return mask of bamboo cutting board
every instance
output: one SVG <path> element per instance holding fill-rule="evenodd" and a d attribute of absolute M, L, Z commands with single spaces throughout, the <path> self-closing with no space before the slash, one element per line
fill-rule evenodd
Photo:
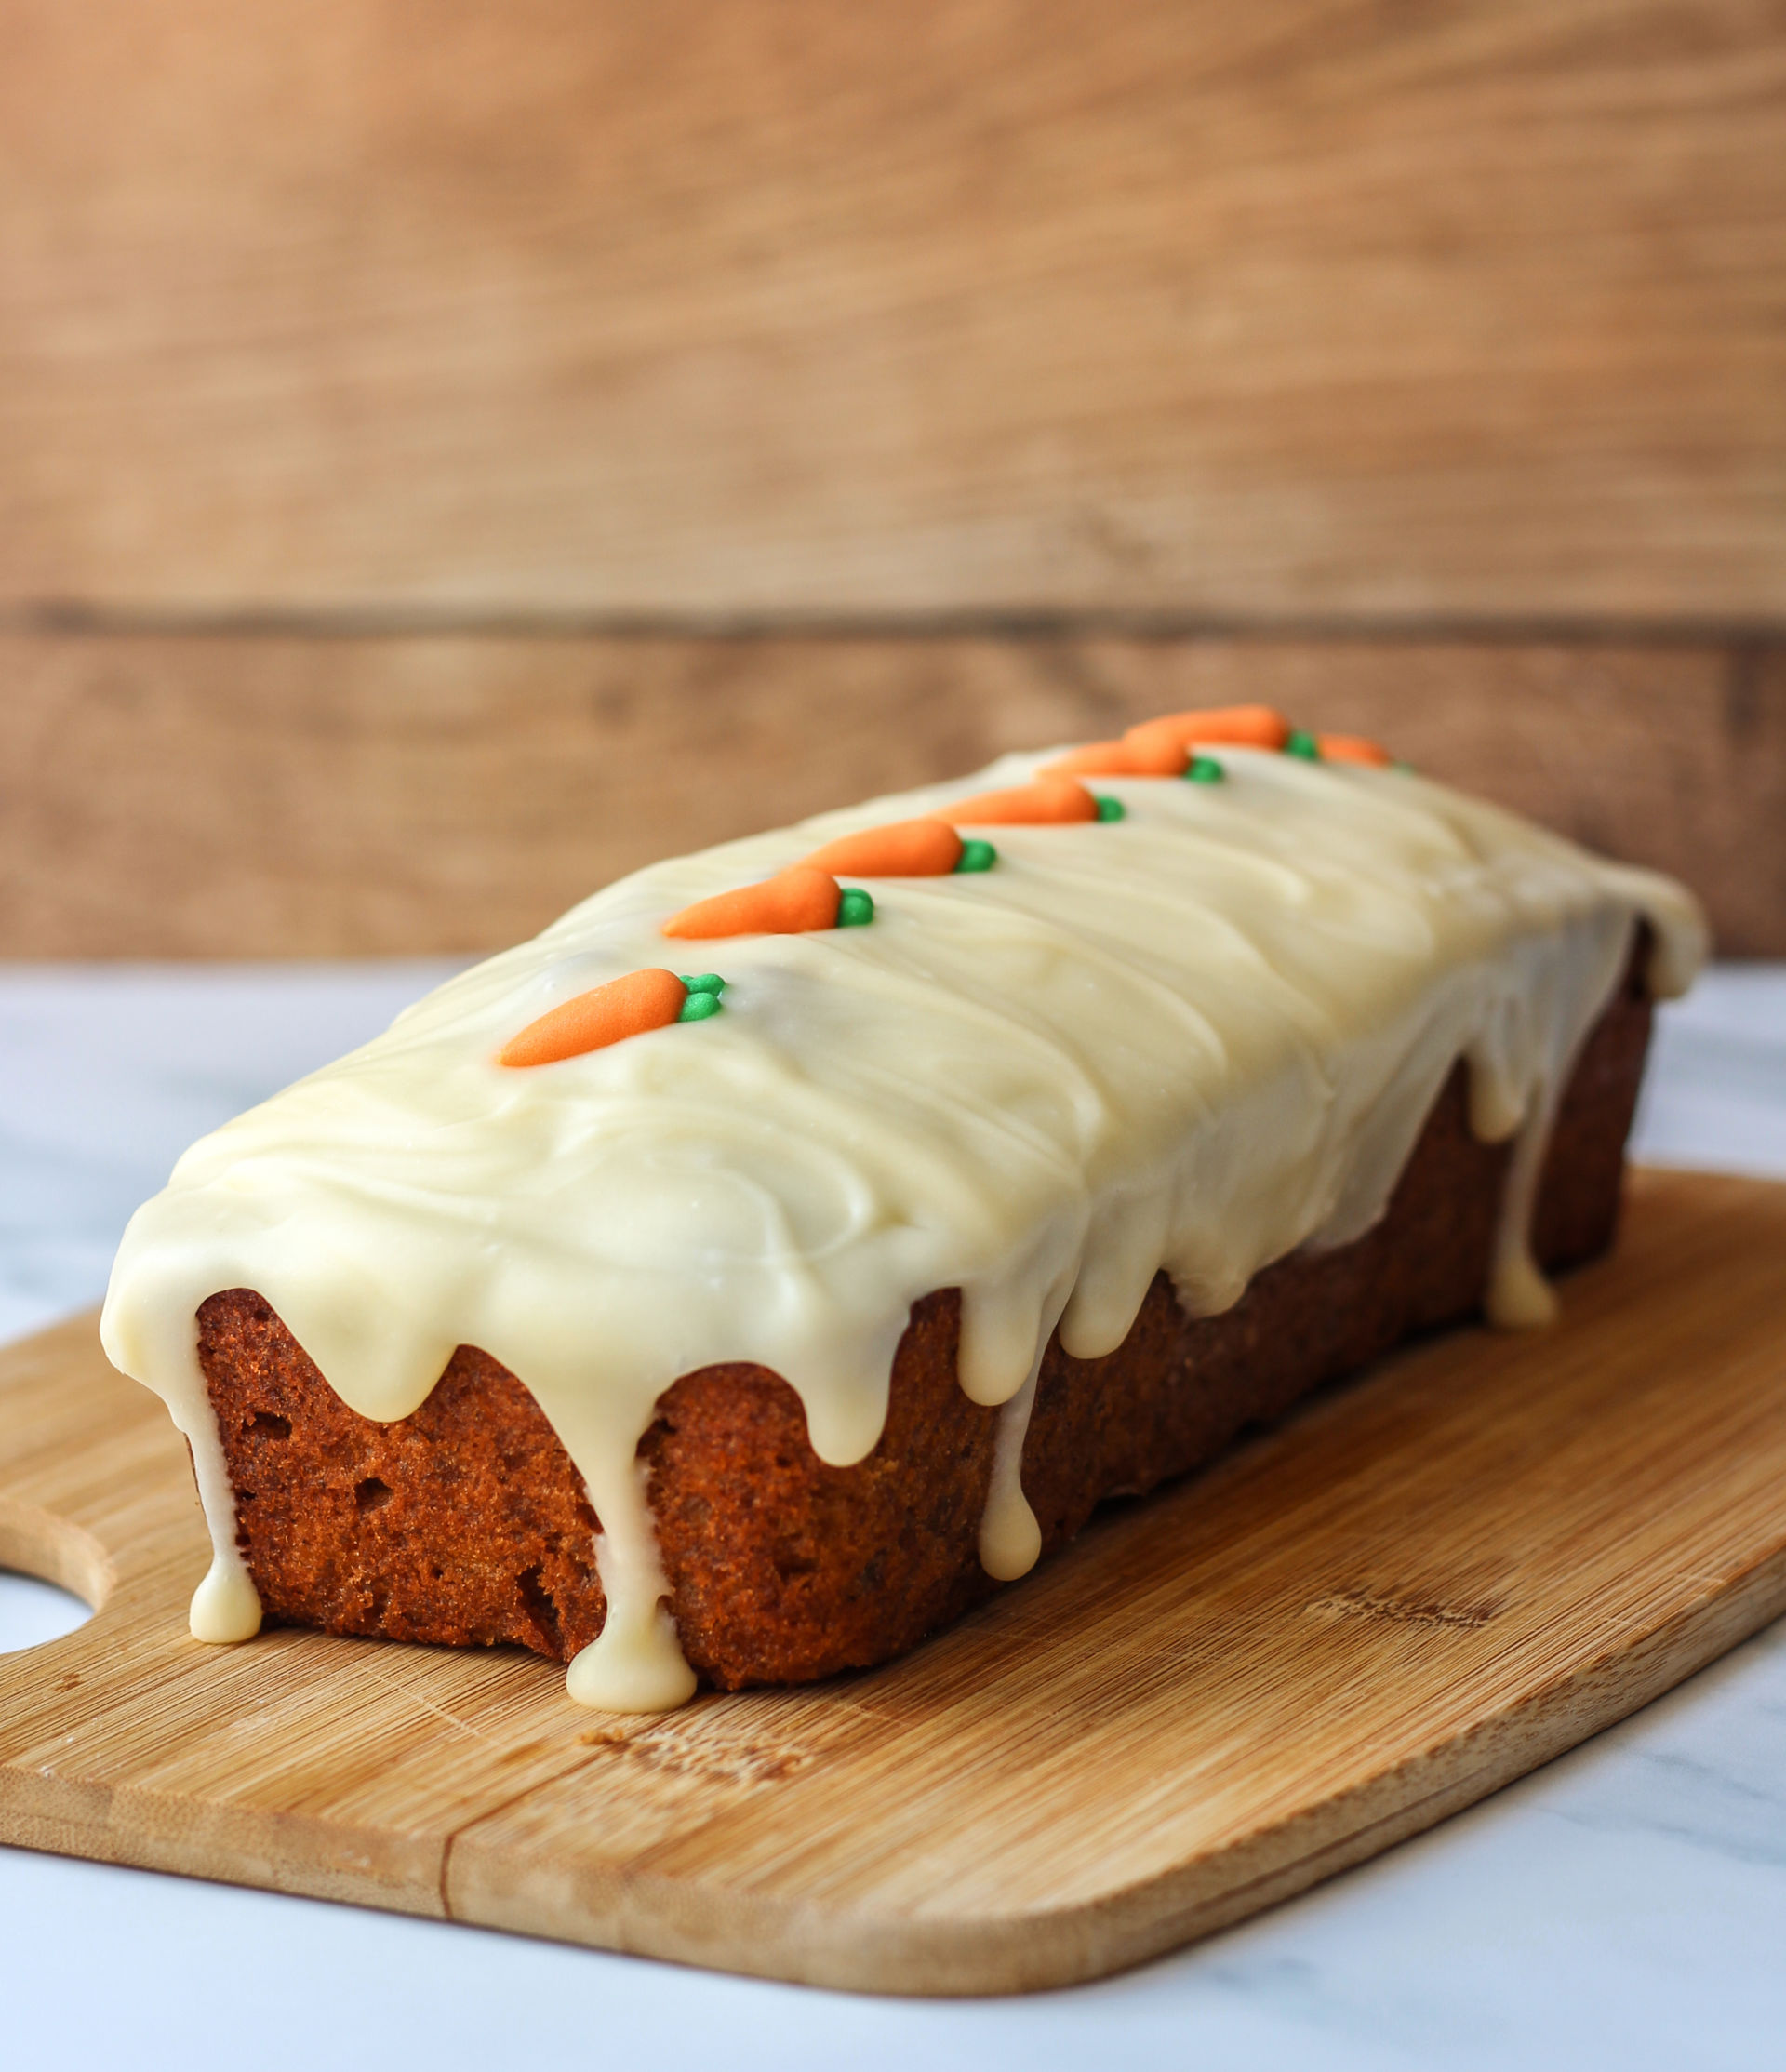
<path fill-rule="evenodd" d="M 100 1608 L 80 1633 L 0 1660 L 0 1840 L 831 1985 L 944 1995 L 1043 1987 L 1103 1974 L 1238 1919 L 1438 1821 L 1646 1703 L 1786 1608 L 1786 1188 L 1753 1181 L 1637 1175 L 1619 1255 L 1571 1280 L 1563 1324 L 1535 1337 L 1457 1333 L 1390 1362 L 1174 1491 L 1108 1514 L 1068 1553 L 900 1664 L 808 1691 L 709 1698 L 658 1720 L 592 1715 L 566 1703 L 559 1669 L 513 1652 L 457 1652 L 273 1631 L 237 1650 L 206 1649 L 185 1636 L 185 1603 L 207 1556 L 181 1445 L 155 1401 L 105 1367 L 89 1317 L 0 1357 L 0 1561 L 61 1581 Z"/>

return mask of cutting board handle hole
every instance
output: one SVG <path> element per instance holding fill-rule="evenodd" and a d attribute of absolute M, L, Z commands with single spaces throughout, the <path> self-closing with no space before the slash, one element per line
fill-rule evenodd
<path fill-rule="evenodd" d="M 0 1654 L 15 1653 L 58 1639 L 80 1628 L 92 1615 L 92 1609 L 76 1596 L 41 1579 L 8 1569 L 0 1569 Z"/>
<path fill-rule="evenodd" d="M 47 1512 L 22 1506 L 0 1506 L 0 1653 L 15 1652 L 58 1639 L 84 1625 L 110 1595 L 114 1578 L 112 1562 L 98 1541 L 83 1529 Z"/>

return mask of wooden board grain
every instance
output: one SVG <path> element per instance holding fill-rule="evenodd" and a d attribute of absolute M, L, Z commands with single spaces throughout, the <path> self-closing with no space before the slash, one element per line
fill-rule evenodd
<path fill-rule="evenodd" d="M 652 860 L 879 793 L 966 772 L 1002 750 L 1107 734 L 1160 710 L 1264 698 L 1311 725 L 1377 734 L 1424 769 L 1529 813 L 1606 852 L 1678 873 L 1705 898 L 1724 953 L 1786 955 L 1786 649 L 1679 643 L 1075 638 L 168 638 L 0 635 L 0 955 L 18 957 L 300 956 L 473 952 L 520 940 L 612 877 Z"/>
<path fill-rule="evenodd" d="M 1375 0 L 1126 0 L 1119 7 L 921 0 L 889 10 L 814 0 L 0 0 L 0 605 L 94 604 L 170 612 L 389 610 L 715 617 L 1139 610 L 1225 617 L 1767 622 L 1786 619 L 1786 22 L 1755 0 L 1468 0 L 1414 8 Z"/>
<path fill-rule="evenodd" d="M 1428 1826 L 1648 1701 L 1786 1607 L 1786 1188 L 1753 1181 L 1639 1174 L 1619 1253 L 1570 1281 L 1565 1321 L 1548 1335 L 1444 1337 L 1335 1392 L 1175 1491 L 1107 1514 L 1073 1550 L 901 1664 L 812 1690 L 711 1697 L 660 1720 L 590 1715 L 565 1701 L 560 1670 L 513 1653 L 417 1649 L 281 1631 L 222 1651 L 186 1638 L 183 1605 L 206 1555 L 180 1445 L 154 1401 L 106 1370 L 86 1317 L 0 1357 L 0 1559 L 64 1581 L 101 1607 L 78 1633 L 0 1661 L 0 1840 L 820 1984 L 903 1993 L 999 1993 L 1099 1976 L 1235 1920 Z"/>

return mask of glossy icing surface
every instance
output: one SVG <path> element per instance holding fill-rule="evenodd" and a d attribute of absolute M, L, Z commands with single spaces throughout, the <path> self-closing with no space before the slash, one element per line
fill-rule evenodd
<path fill-rule="evenodd" d="M 872 925 L 704 944 L 726 984 L 723 1011 L 523 1072 L 496 1062 L 515 1034 L 575 995 L 676 957 L 660 927 L 678 909 L 780 871 L 831 839 L 1024 782 L 1053 755 L 1010 757 L 974 777 L 649 867 L 586 901 L 537 939 L 463 974 L 403 1014 L 385 1036 L 201 1141 L 130 1224 L 114 1270 L 102 1331 L 113 1362 L 163 1395 L 192 1442 L 216 1555 L 192 1614 L 201 1638 L 242 1638 L 259 1623 L 196 1353 L 195 1309 L 221 1288 L 259 1289 L 351 1408 L 382 1421 L 414 1410 L 460 1343 L 482 1346 L 527 1383 L 590 1487 L 609 1624 L 570 1668 L 571 1695 L 615 1709 L 653 1709 L 688 1695 L 634 1450 L 665 1386 L 717 1360 L 759 1361 L 800 1393 L 815 1450 L 836 1464 L 861 1458 L 880 1435 L 893 1354 L 913 1300 L 941 1286 L 963 1289 L 962 1385 L 977 1401 L 1008 1404 L 981 1550 L 992 1573 L 1020 1574 L 1034 1548 L 1018 1474 L 1027 1391 L 1057 1318 L 1066 1349 L 1088 1357 L 1119 1344 L 1162 1264 L 1193 1311 L 1226 1307 L 1261 1265 L 1303 1243 L 1344 1243 L 1377 1217 L 1454 1058 L 1467 1058 L 1477 1132 L 1519 1138 L 1489 1306 L 1500 1321 L 1539 1320 L 1550 1300 L 1526 1250 L 1526 1224 L 1552 1107 L 1580 1042 L 1617 983 L 1639 916 L 1654 927 L 1653 990 L 1682 991 L 1705 950 L 1690 899 L 1667 880 L 1605 863 L 1512 816 L 1402 771 L 1224 746 L 1221 783 L 1099 777 L 1123 819 L 996 828 L 997 865 L 970 875 L 875 880 Z"/>

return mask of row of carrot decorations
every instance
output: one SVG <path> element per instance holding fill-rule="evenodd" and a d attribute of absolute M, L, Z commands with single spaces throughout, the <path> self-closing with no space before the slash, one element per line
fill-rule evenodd
<path fill-rule="evenodd" d="M 998 861 L 992 842 L 961 833 L 963 826 L 1066 825 L 1121 821 L 1126 811 L 1120 800 L 1094 793 L 1084 780 L 1100 777 L 1174 779 L 1206 784 L 1224 782 L 1226 769 L 1206 749 L 1225 745 L 1276 751 L 1313 761 L 1388 766 L 1393 759 L 1381 746 L 1362 737 L 1302 732 L 1268 706 L 1248 705 L 1168 715 L 1130 728 L 1120 739 L 1080 746 L 1042 768 L 1026 784 L 969 795 L 932 813 L 838 837 L 765 881 L 728 890 L 684 908 L 662 923 L 661 933 L 670 940 L 708 941 L 756 934 L 790 934 L 868 925 L 875 908 L 868 890 L 840 884 L 839 876 L 855 878 L 921 877 L 985 872 Z M 528 1024 L 501 1049 L 497 1063 L 508 1068 L 530 1068 L 561 1062 L 676 1023 L 703 1021 L 721 1011 L 726 981 L 716 973 L 686 975 L 651 967 L 626 974 L 567 1000 Z"/>

